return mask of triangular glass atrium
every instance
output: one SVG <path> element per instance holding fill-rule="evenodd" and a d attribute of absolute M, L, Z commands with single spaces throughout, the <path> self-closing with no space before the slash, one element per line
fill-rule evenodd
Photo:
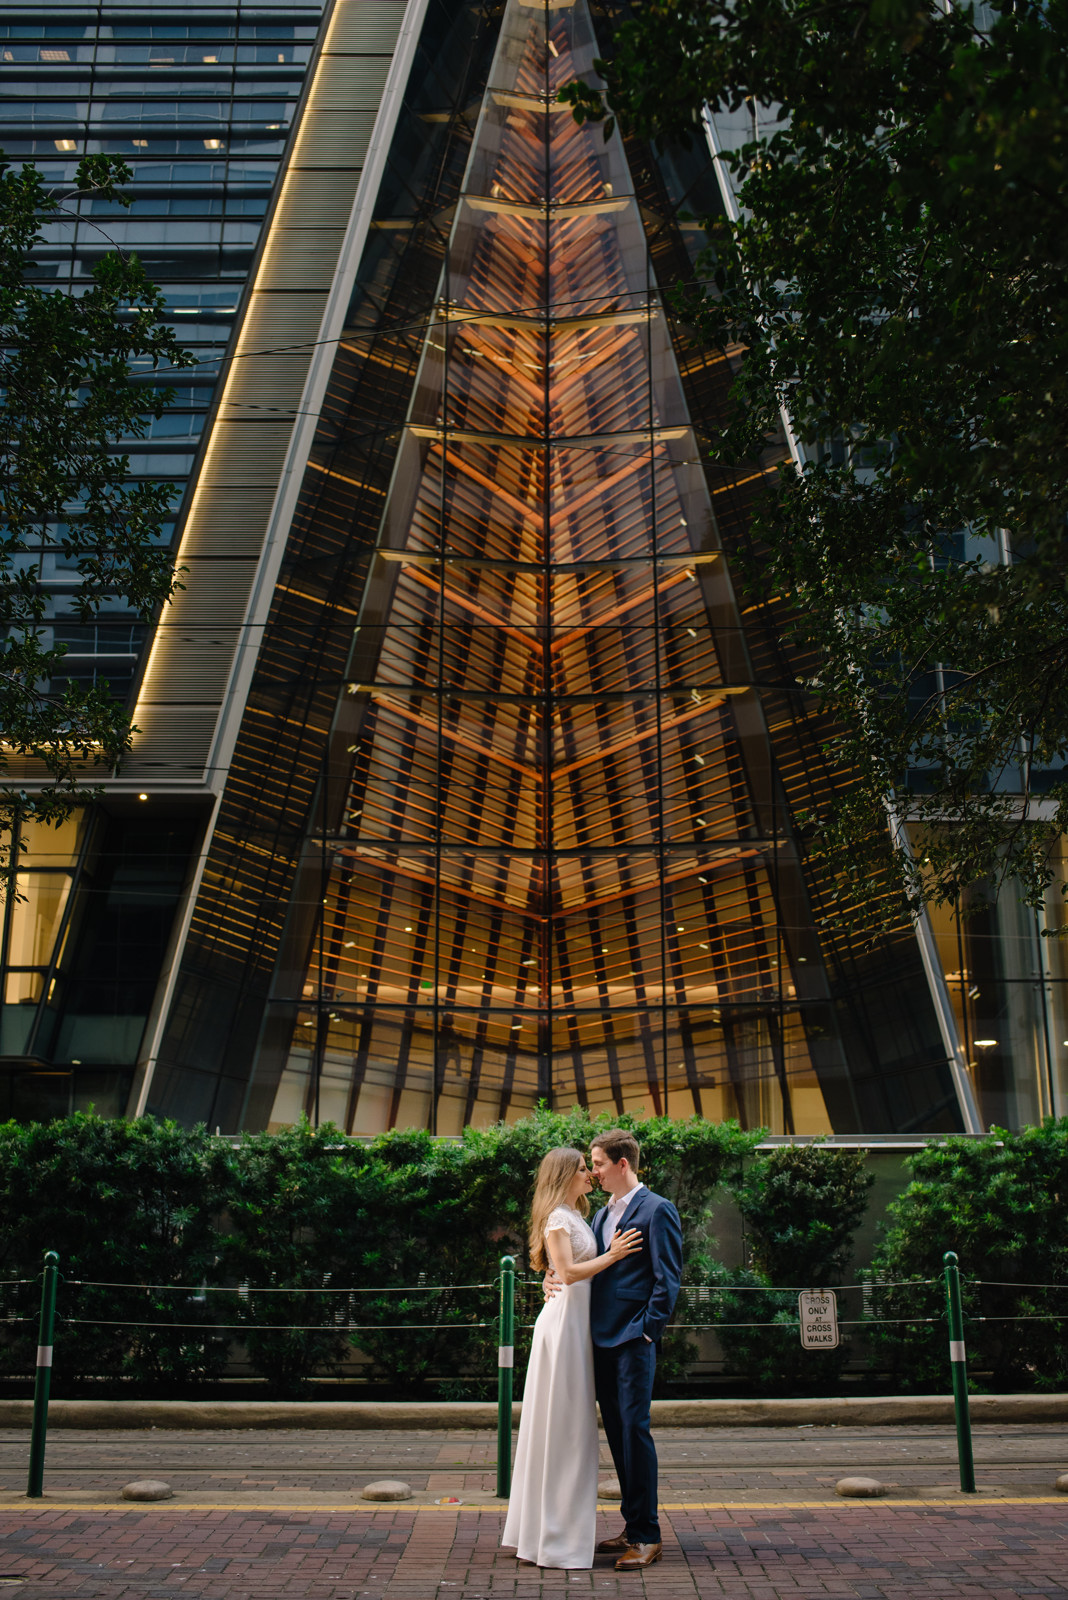
<path fill-rule="evenodd" d="M 556 95 L 597 53 L 585 4 L 529 6 L 510 0 L 478 121 L 358 623 L 337 719 L 352 764 L 343 818 L 328 834 L 329 869 L 292 1038 L 271 1121 L 290 1120 L 305 1106 L 353 1128 L 431 1121 L 442 1130 L 551 1102 L 733 1112 L 742 1096 L 752 1117 L 820 1128 L 827 1121 L 792 980 L 801 932 L 783 925 L 775 906 L 787 843 L 774 799 L 765 731 L 621 139 L 576 124 Z"/>

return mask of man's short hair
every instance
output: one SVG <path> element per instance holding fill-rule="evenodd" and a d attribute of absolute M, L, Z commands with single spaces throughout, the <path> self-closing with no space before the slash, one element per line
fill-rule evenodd
<path fill-rule="evenodd" d="M 591 1148 L 599 1148 L 610 1161 L 617 1163 L 625 1157 L 633 1171 L 638 1171 L 640 1156 L 640 1147 L 634 1136 L 627 1130 L 616 1128 L 595 1135 L 591 1141 Z"/>

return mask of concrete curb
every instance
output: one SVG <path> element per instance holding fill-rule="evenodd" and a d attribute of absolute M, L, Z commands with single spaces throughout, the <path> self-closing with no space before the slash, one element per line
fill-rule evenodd
<path fill-rule="evenodd" d="M 230 1429 L 419 1430 L 467 1430 L 496 1428 L 497 1404 L 484 1402 L 265 1402 L 52 1400 L 49 1409 L 50 1427 L 74 1429 Z M 654 1400 L 651 1419 L 658 1428 L 837 1426 L 953 1425 L 953 1402 L 949 1396 L 897 1396 L 746 1400 Z M 1065 1423 L 1068 1419 L 1068 1394 L 973 1396 L 970 1403 L 972 1421 L 977 1424 Z M 29 1428 L 32 1420 L 32 1400 L 0 1400 L 0 1428 Z M 513 1405 L 513 1424 L 518 1424 L 522 1405 Z"/>

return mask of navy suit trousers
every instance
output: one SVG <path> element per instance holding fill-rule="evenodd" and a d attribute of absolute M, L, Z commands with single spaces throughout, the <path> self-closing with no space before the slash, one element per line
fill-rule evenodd
<path fill-rule="evenodd" d="M 621 1507 L 627 1538 L 633 1544 L 660 1543 L 661 1536 L 658 1518 L 657 1458 L 651 1432 L 650 1412 L 657 1348 L 641 1336 L 617 1346 L 593 1346 L 596 1397 L 621 1489 Z"/>

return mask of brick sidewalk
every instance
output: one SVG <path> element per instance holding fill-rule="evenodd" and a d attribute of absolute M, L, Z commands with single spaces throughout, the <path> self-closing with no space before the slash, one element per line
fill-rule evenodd
<path fill-rule="evenodd" d="M 30 1600 L 267 1600 L 526 1600 L 577 1594 L 649 1596 L 659 1600 L 720 1596 L 735 1600 L 976 1600 L 1068 1599 L 1068 1535 L 1064 1501 L 984 1500 L 954 1505 L 895 1503 L 740 1505 L 673 1511 L 665 1516 L 665 1560 L 644 1574 L 615 1574 L 610 1558 L 600 1558 L 592 1572 L 561 1573 L 521 1567 L 498 1546 L 504 1516 L 499 1508 L 355 1510 L 342 1516 L 313 1511 L 147 1509 L 67 1511 L 40 1505 L 0 1513 L 0 1585 Z M 602 1518 L 605 1532 L 616 1532 L 615 1519 Z"/>

